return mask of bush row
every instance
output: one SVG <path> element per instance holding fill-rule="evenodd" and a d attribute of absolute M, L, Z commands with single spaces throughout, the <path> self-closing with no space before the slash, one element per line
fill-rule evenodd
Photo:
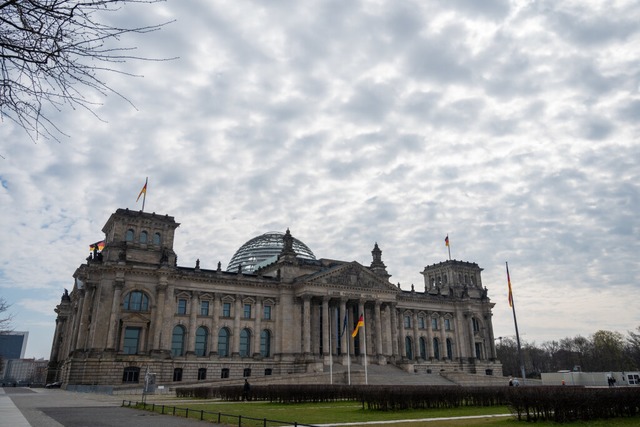
<path fill-rule="evenodd" d="M 524 387 L 509 390 L 509 406 L 519 419 L 528 421 L 549 420 L 559 422 L 627 417 L 640 416 L 640 388 L 602 388 L 560 387 Z"/>
<path fill-rule="evenodd" d="M 401 386 L 300 384 L 298 385 L 258 385 L 251 388 L 250 399 L 282 403 L 326 402 L 342 400 L 354 400 L 362 402 L 363 407 L 375 410 L 429 409 L 440 408 L 453 408 L 467 406 L 509 406 L 511 410 L 520 420 L 535 421 L 549 420 L 560 422 L 609 418 L 640 416 L 640 388 L 590 388 L 563 386 L 513 387 Z M 223 386 L 221 387 L 205 387 L 183 388 L 177 390 L 177 397 L 214 398 L 231 401 L 243 400 L 243 386 Z"/>

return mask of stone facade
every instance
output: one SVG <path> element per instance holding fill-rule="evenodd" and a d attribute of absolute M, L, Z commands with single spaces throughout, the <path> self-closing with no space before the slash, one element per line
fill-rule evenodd
<path fill-rule="evenodd" d="M 104 225 L 105 240 L 102 252 L 95 251 L 74 273 L 75 282 L 71 293 L 66 291 L 55 310 L 58 315 L 51 354 L 49 380 L 60 380 L 66 385 L 118 385 L 142 382 L 146 371 L 155 373 L 157 383 L 173 384 L 240 377 L 322 372 L 331 365 L 363 365 L 365 355 L 368 364 L 393 364 L 411 372 L 433 372 L 450 371 L 502 375 L 501 363 L 497 360 L 491 319 L 493 306 L 482 283 L 480 267 L 474 263 L 451 260 L 424 267 L 425 292 L 403 290 L 391 283 L 378 244 L 373 247 L 371 266 L 328 259 L 313 260 L 296 257 L 289 231 L 284 235 L 283 250 L 277 260 L 249 274 L 223 271 L 220 266 L 214 270 L 180 266 L 173 248 L 174 234 L 179 224 L 170 216 L 118 209 Z M 360 316 L 364 315 L 365 327 L 353 338 L 351 333 Z"/>

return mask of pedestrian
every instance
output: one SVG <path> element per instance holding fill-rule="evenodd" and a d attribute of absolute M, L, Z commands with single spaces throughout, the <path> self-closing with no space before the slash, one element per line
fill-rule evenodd
<path fill-rule="evenodd" d="M 246 378 L 245 379 L 245 380 L 243 388 L 243 401 L 248 400 L 249 400 L 250 388 L 251 387 Z"/>
<path fill-rule="evenodd" d="M 513 380 L 514 379 L 510 377 L 509 380 L 509 386 L 513 386 L 514 385 Z"/>

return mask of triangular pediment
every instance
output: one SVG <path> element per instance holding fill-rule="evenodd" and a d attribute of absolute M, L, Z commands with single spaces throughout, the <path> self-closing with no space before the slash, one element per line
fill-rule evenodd
<path fill-rule="evenodd" d="M 381 291 L 389 291 L 398 292 L 398 288 L 389 282 L 386 278 L 382 278 L 376 275 L 367 268 L 355 261 L 347 263 L 319 272 L 307 277 L 303 282 L 306 285 L 313 285 L 329 287 L 349 288 L 355 290 L 370 291 L 374 290 Z"/>

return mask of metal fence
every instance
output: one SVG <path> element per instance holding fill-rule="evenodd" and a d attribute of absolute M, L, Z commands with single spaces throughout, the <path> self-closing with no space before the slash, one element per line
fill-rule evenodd
<path fill-rule="evenodd" d="M 127 400 L 122 400 L 122 407 L 133 407 L 159 413 L 165 415 L 177 416 L 228 425 L 236 425 L 239 427 L 266 427 L 273 426 L 316 427 L 314 425 L 288 421 L 272 420 L 265 418 L 256 418 L 239 415 L 226 414 L 221 412 L 217 412 L 193 409 L 154 403 L 149 403 Z"/>

